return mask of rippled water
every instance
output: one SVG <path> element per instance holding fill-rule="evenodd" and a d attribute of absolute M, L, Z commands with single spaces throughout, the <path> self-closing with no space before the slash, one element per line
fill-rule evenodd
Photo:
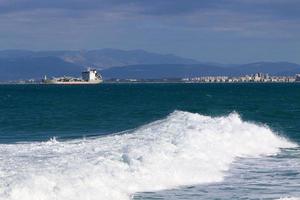
<path fill-rule="evenodd" d="M 296 84 L 129 84 L 120 85 L 105 84 L 94 86 L 11 85 L 0 86 L 0 200 L 38 199 L 40 200 L 53 199 L 156 199 L 294 199 L 300 198 L 300 151 L 299 147 L 300 137 L 300 85 Z"/>

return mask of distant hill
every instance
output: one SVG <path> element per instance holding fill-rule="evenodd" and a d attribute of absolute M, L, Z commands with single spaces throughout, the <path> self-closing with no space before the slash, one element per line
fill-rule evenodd
<path fill-rule="evenodd" d="M 107 69 L 102 70 L 101 72 L 105 78 L 177 78 L 186 77 L 209 76 L 237 76 L 262 72 L 263 73 L 267 73 L 270 75 L 294 75 L 300 72 L 300 65 L 292 63 L 284 62 L 258 62 L 256 63 L 247 64 L 241 65 L 234 65 L 231 67 L 222 65 L 202 64 L 172 64 L 150 65 L 134 65 L 119 67 L 114 67 Z"/>
<path fill-rule="evenodd" d="M 257 63 L 253 63 L 241 65 L 233 67 L 234 70 L 238 71 L 238 74 L 242 75 L 247 74 L 252 74 L 260 72 L 265 73 L 267 73 L 271 75 L 295 75 L 296 73 L 300 73 L 300 65 L 298 64 L 286 62 L 255 62 Z"/>
<path fill-rule="evenodd" d="M 23 58 L 31 58 L 31 59 L 47 57 L 59 58 L 65 62 L 70 63 L 77 65 L 84 66 L 93 66 L 100 69 L 108 68 L 114 66 L 120 66 L 142 64 L 170 64 L 168 63 L 177 64 L 195 64 L 200 62 L 195 60 L 181 57 L 171 54 L 161 54 L 153 53 L 142 50 L 129 50 L 107 49 L 101 49 L 97 50 L 93 50 L 71 51 L 38 51 L 16 50 L 6 50 L 0 51 L 0 59 Z"/>
<path fill-rule="evenodd" d="M 105 79 L 114 78 L 176 78 L 202 76 L 214 76 L 218 75 L 235 76 L 247 74 L 252 74 L 260 72 L 267 73 L 271 75 L 293 75 L 300 72 L 300 65 L 294 63 L 284 62 L 259 62 L 247 64 L 234 64 L 230 65 L 211 62 L 212 63 L 205 63 L 190 59 L 177 56 L 170 54 L 160 54 L 147 52 L 143 50 L 133 50 L 127 51 L 115 49 L 99 49 L 101 50 L 79 51 L 38 51 L 16 50 L 6 50 L 0 51 L 0 80 L 15 80 L 35 78 L 40 80 L 45 74 L 49 77 L 66 75 L 75 76 L 79 76 L 82 70 L 91 65 L 100 70 Z"/>
<path fill-rule="evenodd" d="M 238 72 L 233 69 L 230 69 L 212 65 L 206 64 L 157 64 L 155 65 L 134 65 L 119 67 L 115 67 L 107 69 L 101 71 L 102 75 L 106 78 L 122 78 L 120 79 L 137 78 L 149 79 L 158 78 L 179 78 L 186 77 L 203 76 L 226 75 L 237 74 Z"/>
<path fill-rule="evenodd" d="M 61 76 L 66 75 L 79 76 L 82 69 L 82 67 L 72 63 L 68 63 L 58 58 L 54 57 L 49 57 L 31 58 L 23 57 L 21 58 L 16 58 L 6 59 L 0 58 L 0 80 L 13 80 L 28 79 L 32 78 L 41 79 L 45 74 L 49 77 L 54 76 Z"/>

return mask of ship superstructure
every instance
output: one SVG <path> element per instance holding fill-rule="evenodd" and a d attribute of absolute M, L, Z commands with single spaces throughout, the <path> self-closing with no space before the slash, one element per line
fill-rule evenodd
<path fill-rule="evenodd" d="M 300 74 L 296 74 L 296 78 L 295 81 L 300 82 Z"/>
<path fill-rule="evenodd" d="M 88 68 L 89 69 L 83 72 L 82 73 L 82 77 L 80 78 L 64 76 L 62 77 L 54 77 L 51 79 L 47 79 L 46 75 L 43 80 L 43 83 L 50 84 L 98 84 L 103 82 L 103 80 L 100 74 L 94 69 Z"/>

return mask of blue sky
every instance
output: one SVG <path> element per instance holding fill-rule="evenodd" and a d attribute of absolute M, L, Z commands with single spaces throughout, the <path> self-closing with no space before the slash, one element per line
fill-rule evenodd
<path fill-rule="evenodd" d="M 300 63 L 300 0 L 0 0 L 0 49 L 20 49 L 43 50 L 116 48 L 123 49 L 141 49 L 161 53 L 171 53 L 204 61 L 228 63 L 241 63 L 257 61 L 287 61 Z"/>

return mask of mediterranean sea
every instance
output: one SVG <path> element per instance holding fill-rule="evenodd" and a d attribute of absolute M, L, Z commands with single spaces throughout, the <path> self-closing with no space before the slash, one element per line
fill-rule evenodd
<path fill-rule="evenodd" d="M 174 200 L 225 199 L 300 199 L 300 84 L 295 83 L 277 84 L 156 84 L 115 84 L 79 85 L 0 85 L 0 200 L 129 200 L 170 199 Z"/>

